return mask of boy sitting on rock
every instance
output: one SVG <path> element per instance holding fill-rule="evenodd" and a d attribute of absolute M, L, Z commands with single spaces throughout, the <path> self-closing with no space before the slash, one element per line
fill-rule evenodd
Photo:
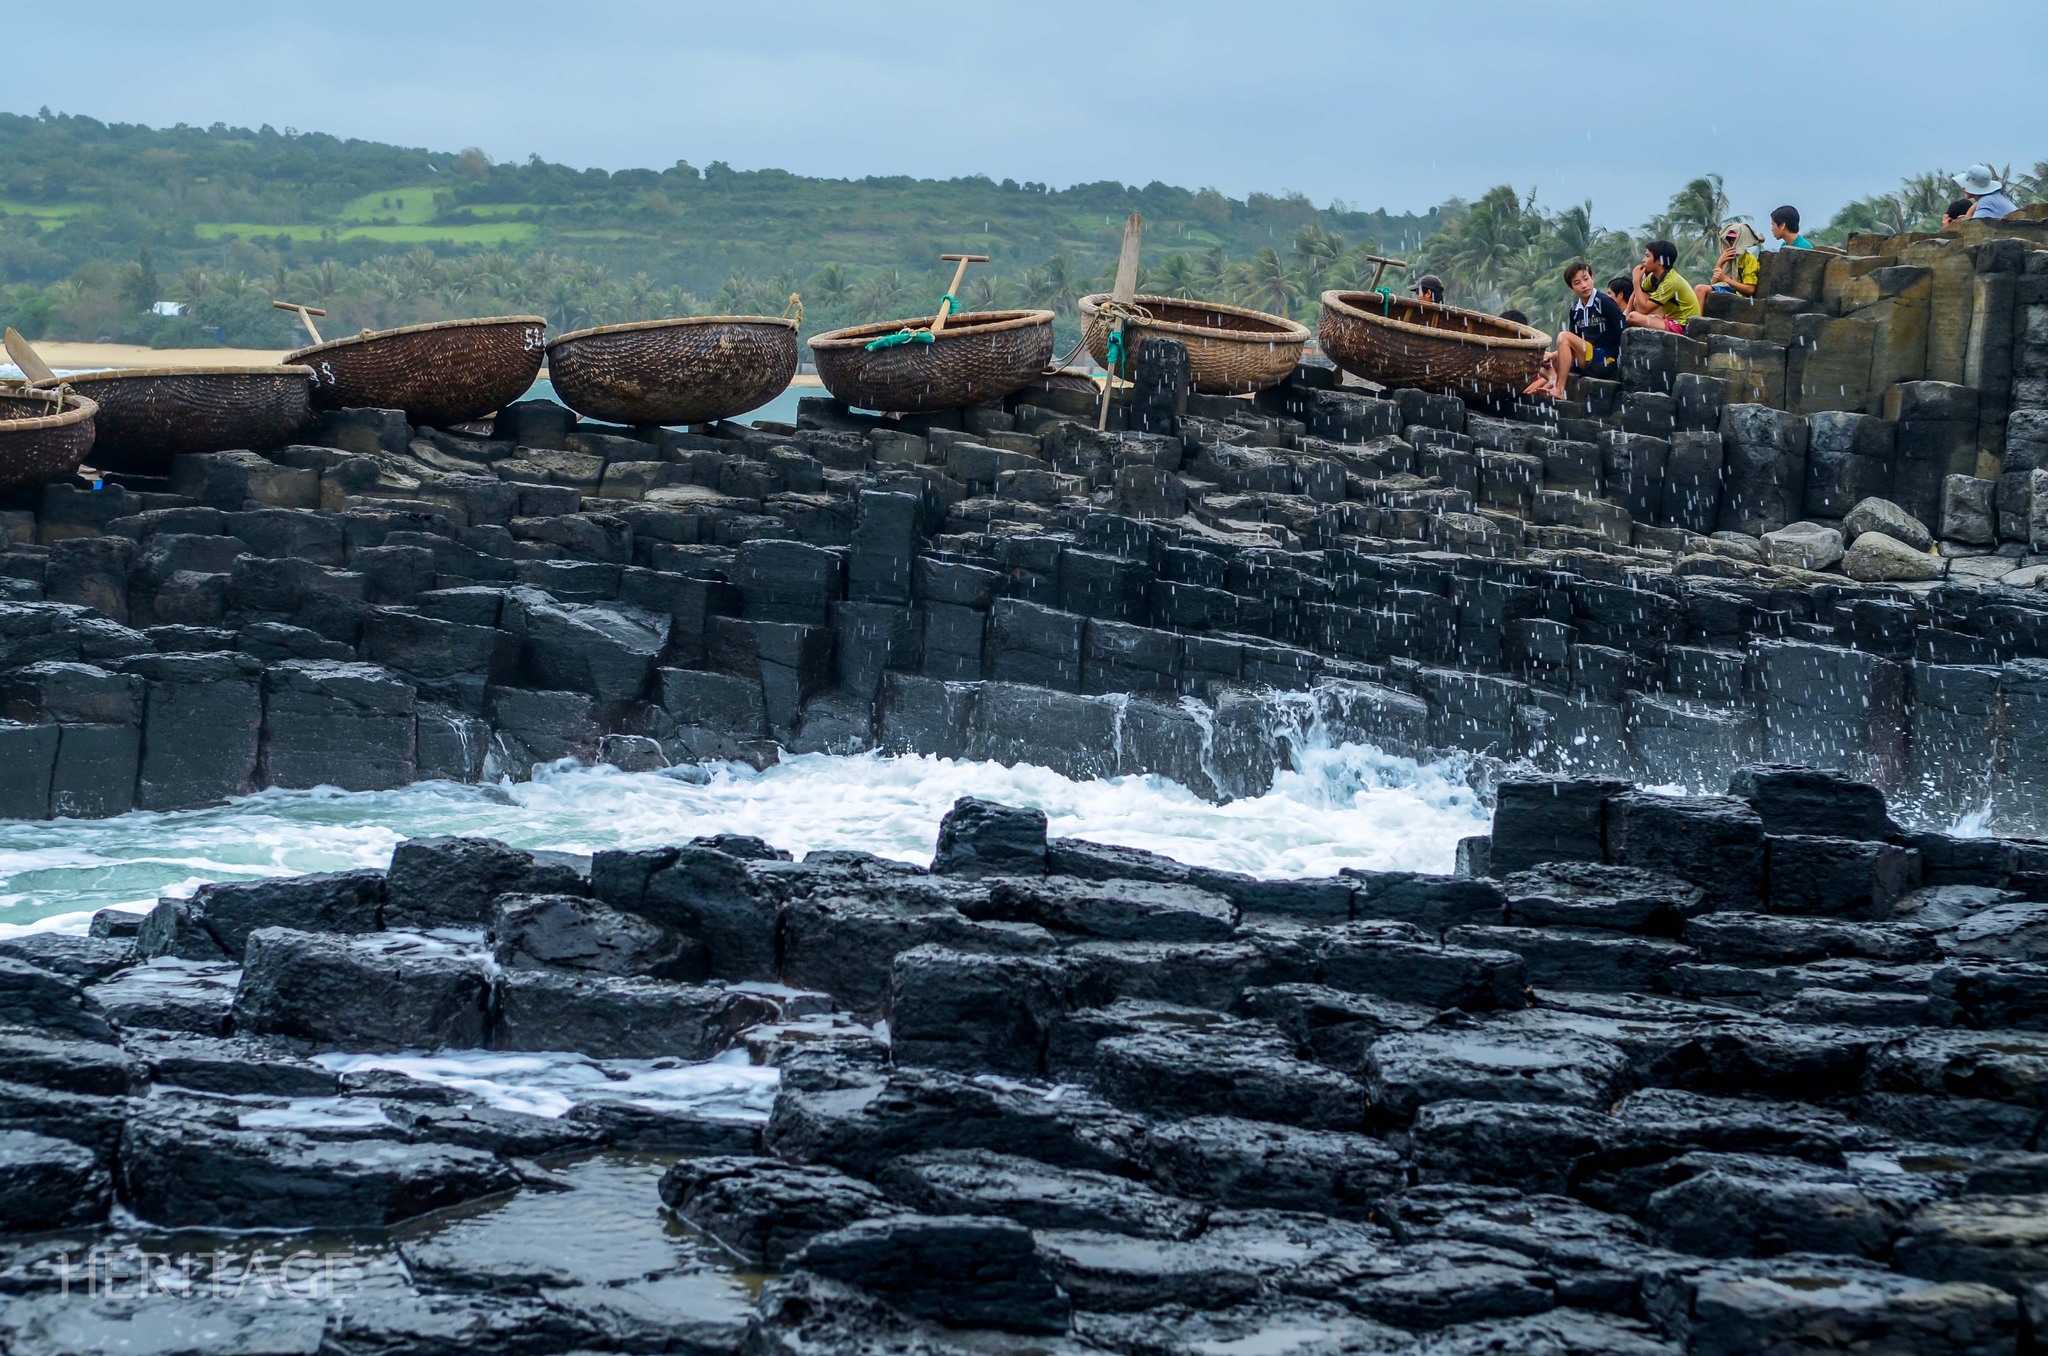
<path fill-rule="evenodd" d="M 1575 299 L 1564 329 L 1557 335 L 1555 348 L 1546 355 L 1544 372 L 1524 392 L 1562 400 L 1569 375 L 1575 372 L 1588 376 L 1605 377 L 1613 375 L 1626 322 L 1624 311 L 1612 294 L 1597 290 L 1591 266 L 1580 260 L 1567 266 L 1563 278 Z"/>
<path fill-rule="evenodd" d="M 1757 291 L 1761 262 L 1756 251 L 1762 246 L 1762 238 L 1746 223 L 1738 222 L 1728 225 L 1723 232 L 1724 247 L 1717 261 L 1710 283 L 1696 285 L 1695 290 L 1702 309 L 1709 292 L 1729 293 L 1752 298 Z"/>
<path fill-rule="evenodd" d="M 1653 240 L 1646 245 L 1643 261 L 1632 270 L 1633 291 L 1627 321 L 1628 325 L 1684 333 L 1687 323 L 1702 312 L 1694 286 L 1675 269 L 1677 247 L 1669 240 Z"/>

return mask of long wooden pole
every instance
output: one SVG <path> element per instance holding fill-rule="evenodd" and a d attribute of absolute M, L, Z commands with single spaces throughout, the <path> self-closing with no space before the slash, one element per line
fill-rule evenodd
<path fill-rule="evenodd" d="M 1140 214 L 1132 213 L 1127 218 L 1117 271 L 1112 292 L 1112 301 L 1120 308 L 1127 308 L 1134 301 L 1144 222 Z M 1105 362 L 1106 369 L 1098 416 L 1098 431 L 1105 430 L 1111 394 L 1116 376 L 1113 363 Z M 1125 319 L 1121 311 L 1112 318 L 1111 341 L 1105 355 L 1106 359 L 1118 350 L 1125 325 Z"/>
<path fill-rule="evenodd" d="M 940 255 L 942 260 L 957 261 L 956 270 L 946 295 L 941 301 L 936 315 L 929 328 L 932 335 L 942 333 L 947 318 L 953 307 L 953 299 L 957 296 L 969 262 L 989 262 L 990 256 L 967 254 L 948 254 Z"/>

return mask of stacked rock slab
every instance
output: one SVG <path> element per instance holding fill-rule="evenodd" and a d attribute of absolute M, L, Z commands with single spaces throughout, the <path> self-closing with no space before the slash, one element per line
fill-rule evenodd
<path fill-rule="evenodd" d="M 171 1319 L 259 1350 L 416 1350 L 422 1342 L 529 1351 L 1153 1351 L 1570 1352 L 1598 1356 L 1871 1351 L 2013 1356 L 2030 1351 L 2047 1303 L 2048 863 L 2038 842 L 1909 830 L 1876 786 L 1812 767 L 1751 764 L 1714 796 L 1647 794 L 1617 780 L 1524 778 L 1502 784 L 1491 834 L 1465 845 L 1461 875 L 1352 871 L 1331 879 L 1267 880 L 1048 834 L 1037 812 L 965 800 L 945 819 L 930 868 L 840 851 L 796 861 L 760 840 L 727 835 L 579 860 L 449 837 L 402 843 L 388 869 L 209 887 L 135 918 L 103 914 L 89 936 L 0 940 L 0 1228 L 10 1233 L 5 1347 L 24 1356 L 162 1346 Z M 318 1239 L 338 1262 L 329 1293 L 222 1282 L 181 1291 L 168 1318 L 129 1292 L 167 1229 L 225 1230 L 233 1260 Z M 748 1064 L 779 1070 L 750 1109 L 665 1099 L 658 1088 L 734 1078 Z M 487 1099 L 484 1076 L 580 1059 L 560 1101 Z"/>
<path fill-rule="evenodd" d="M 1757 299 L 1718 296 L 1688 334 L 1630 333 L 1617 382 L 1577 381 L 1566 400 L 1475 411 L 1440 393 L 1370 388 L 1313 364 L 1253 399 L 1191 394 L 1170 341 L 1138 353 L 1140 382 L 1097 432 L 1097 397 L 1047 382 L 995 406 L 896 418 L 804 400 L 795 424 L 640 430 L 579 423 L 553 404 L 520 402 L 483 435 L 411 426 L 395 411 L 330 411 L 281 451 L 188 457 L 162 480 L 118 476 L 14 492 L 0 525 L 0 810 L 21 818 L 193 807 L 267 786 L 379 789 L 432 778 L 520 777 L 561 758 L 626 767 L 873 748 L 1042 763 L 1074 776 L 1159 772 L 1214 797 L 1259 793 L 1308 729 L 1404 751 L 1458 750 L 1518 766 L 1716 790 L 1746 760 L 1816 760 L 1877 782 L 1909 818 L 1937 823 L 1986 808 L 2007 832 L 2048 830 L 2040 665 L 2047 661 L 2048 235 L 2019 220 L 1769 255 Z"/>

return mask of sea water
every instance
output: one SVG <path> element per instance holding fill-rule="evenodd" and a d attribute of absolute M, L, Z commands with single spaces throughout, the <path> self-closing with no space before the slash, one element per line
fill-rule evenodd
<path fill-rule="evenodd" d="M 915 757 L 793 755 L 762 771 L 725 763 L 638 773 L 566 764 L 540 769 L 531 782 L 476 785 L 430 782 L 388 792 L 266 791 L 215 807 L 94 820 L 0 822 L 0 937 L 30 930 L 82 931 L 99 907 L 146 910 L 160 897 L 186 895 L 205 882 L 387 865 L 394 845 L 409 837 L 445 834 L 489 836 L 521 847 L 576 852 L 664 845 L 711 833 L 753 834 L 798 856 L 817 849 L 856 849 L 911 863 L 930 860 L 940 820 L 957 798 L 968 795 L 1045 810 L 1051 834 L 1147 849 L 1187 862 L 1275 878 L 1329 875 L 1346 866 L 1449 872 L 1459 838 L 1487 830 L 1487 813 L 1456 762 L 1423 764 L 1359 744 L 1302 751 L 1267 794 L 1217 805 L 1165 779 L 1146 775 L 1077 782 L 1038 766 Z"/>

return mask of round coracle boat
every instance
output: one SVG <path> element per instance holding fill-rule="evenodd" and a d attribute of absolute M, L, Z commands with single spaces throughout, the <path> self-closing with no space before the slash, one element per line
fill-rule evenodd
<path fill-rule="evenodd" d="M 1388 388 L 1408 387 L 1457 395 L 1472 404 L 1489 404 L 1515 398 L 1537 377 L 1549 340 L 1539 330 L 1494 316 L 1377 292 L 1329 291 L 1322 294 L 1318 338 L 1322 353 L 1344 370 Z"/>
<path fill-rule="evenodd" d="M 287 356 L 287 364 L 303 364 L 312 370 L 311 404 L 317 410 L 365 407 L 403 410 L 412 423 L 434 425 L 459 424 L 491 413 L 523 396 L 537 377 L 545 350 L 545 319 L 537 316 L 511 316 L 432 323 L 364 333 L 303 348 Z"/>
<path fill-rule="evenodd" d="M 88 373 L 66 378 L 73 390 L 98 404 L 91 461 L 97 469 L 153 475 L 167 475 L 172 458 L 180 454 L 242 449 L 263 450 L 284 444 L 308 417 L 312 370 L 302 365 L 250 368 L 214 367 L 125 369 Z"/>
<path fill-rule="evenodd" d="M 1133 298 L 1124 324 L 1124 361 L 1116 375 L 1129 378 L 1139 341 L 1149 337 L 1173 338 L 1188 349 L 1190 389 L 1209 395 L 1245 394 L 1275 386 L 1294 369 L 1311 334 L 1306 327 L 1292 320 L 1246 308 L 1210 302 L 1141 295 Z M 1114 319 L 1113 310 L 1105 310 L 1110 294 L 1084 296 L 1079 303 L 1085 341 L 1097 362 L 1107 367 L 1107 343 Z"/>
<path fill-rule="evenodd" d="M 943 329 L 928 342 L 897 342 L 869 349 L 868 345 L 906 331 L 929 333 L 927 317 L 848 327 L 809 340 L 823 385 L 844 404 L 863 409 L 896 412 L 934 411 L 998 402 L 1040 376 L 1053 353 L 1053 312 L 1046 310 L 968 312 L 948 317 Z"/>
<path fill-rule="evenodd" d="M 94 444 L 96 403 L 73 392 L 31 392 L 19 386 L 0 388 L 0 489 L 42 484 L 76 473 Z"/>
<path fill-rule="evenodd" d="M 655 320 L 578 330 L 555 338 L 546 345 L 547 368 L 555 392 L 566 405 L 585 417 L 622 424 L 669 425 L 711 422 L 757 409 L 787 388 L 799 362 L 796 320 L 763 316 L 712 316 Z"/>

